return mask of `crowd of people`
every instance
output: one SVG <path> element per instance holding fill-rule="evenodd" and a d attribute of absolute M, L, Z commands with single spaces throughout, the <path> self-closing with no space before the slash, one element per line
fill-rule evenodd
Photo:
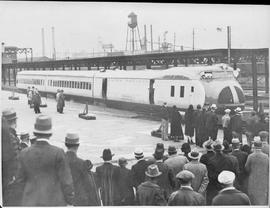
<path fill-rule="evenodd" d="M 161 125 L 158 131 L 160 131 L 162 140 L 172 140 L 178 142 L 186 138 L 189 144 L 193 144 L 195 143 L 197 147 L 202 147 L 203 143 L 210 137 L 214 142 L 217 138 L 219 126 L 219 120 L 217 111 L 217 106 L 214 104 L 208 107 L 201 107 L 201 105 L 197 105 L 197 109 L 195 111 L 193 108 L 193 104 L 189 106 L 185 113 L 184 119 L 174 105 L 170 111 L 165 102 L 163 106 L 163 110 Z M 242 111 L 240 107 L 236 107 L 238 108 L 232 110 L 228 109 L 224 109 L 224 114 L 221 119 L 221 123 L 223 131 L 223 139 L 227 141 L 230 145 L 233 138 L 238 138 L 242 143 L 242 134 L 246 135 L 248 144 L 250 145 L 254 137 L 258 135 L 260 131 L 269 131 L 269 117 L 262 113 L 258 113 L 254 111 L 251 112 L 251 116 L 248 117 L 246 121 L 242 118 L 241 111 Z M 180 125 L 184 123 L 185 127 L 183 132 L 182 125 Z M 170 135 L 169 132 L 169 122 L 170 124 Z"/>
<path fill-rule="evenodd" d="M 117 206 L 148 205 L 157 206 L 222 205 L 267 205 L 269 194 L 269 133 L 264 129 L 256 133 L 247 128 L 246 134 L 250 136 L 247 144 L 243 145 L 241 135 L 246 132 L 236 130 L 234 124 L 240 109 L 236 109 L 235 115 L 231 116 L 228 109 L 222 119 L 222 124 L 224 132 L 224 139 L 217 137 L 216 105 L 212 105 L 210 111 L 202 110 L 199 105 L 196 112 L 191 106 L 185 114 L 186 124 L 185 133 L 188 137 L 187 142 L 182 144 L 181 152 L 172 144 L 166 150 L 163 143 L 157 143 L 152 157 L 145 157 L 143 149 L 137 147 L 134 152 L 135 164 L 127 169 L 128 161 L 125 157 L 120 157 L 117 165 L 112 162 L 114 155 L 109 148 L 104 149 L 101 156 L 104 162 L 93 170 L 93 163 L 89 160 L 83 160 L 76 155 L 80 145 L 80 138 L 77 132 L 68 132 L 63 139 L 66 147 L 66 153 L 63 149 L 50 144 L 50 138 L 53 134 L 51 117 L 44 115 L 37 115 L 33 130 L 34 137 L 30 138 L 26 131 L 18 135 L 16 131 L 17 121 L 17 113 L 11 109 L 7 109 L 2 112 L 2 169 L 3 205 L 8 206 L 64 206 L 68 205 L 79 206 Z M 178 140 L 184 137 L 178 135 L 182 123 L 174 124 L 181 118 L 181 114 L 176 114 L 175 118 L 170 119 L 172 129 L 171 134 L 172 138 Z M 192 138 L 195 134 L 196 146 L 203 147 L 204 152 L 200 152 L 192 142 Z M 161 128 L 168 122 L 167 117 L 163 117 Z M 58 113 L 63 112 L 57 106 Z M 173 111 L 178 112 L 174 106 Z"/>

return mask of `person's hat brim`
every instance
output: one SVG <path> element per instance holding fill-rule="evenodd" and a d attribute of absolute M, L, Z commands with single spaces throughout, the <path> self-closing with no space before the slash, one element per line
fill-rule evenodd
<path fill-rule="evenodd" d="M 158 174 L 153 176 L 154 175 L 151 175 L 147 172 L 144 173 L 149 177 L 154 178 L 159 176 L 163 173 L 162 172 L 158 172 Z"/>
<path fill-rule="evenodd" d="M 200 155 L 199 153 L 197 157 L 193 157 L 191 154 L 191 152 L 189 152 L 188 155 L 189 158 L 194 159 L 194 160 L 199 159 Z"/>
<path fill-rule="evenodd" d="M 35 129 L 34 128 L 33 133 L 44 134 L 52 134 L 52 130 L 51 129 L 49 130 L 43 130 L 45 131 L 41 130 L 43 131 Z"/>

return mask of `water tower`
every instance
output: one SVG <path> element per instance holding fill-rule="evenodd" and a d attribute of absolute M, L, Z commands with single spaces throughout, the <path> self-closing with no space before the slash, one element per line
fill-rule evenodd
<path fill-rule="evenodd" d="M 141 42 L 139 30 L 137 22 L 137 15 L 135 13 L 131 12 L 128 16 L 129 20 L 127 29 L 126 46 L 126 51 L 129 44 L 129 47 L 133 54 L 136 48 L 137 50 L 139 49 L 138 44 L 139 41 L 140 50 L 141 48 Z"/>

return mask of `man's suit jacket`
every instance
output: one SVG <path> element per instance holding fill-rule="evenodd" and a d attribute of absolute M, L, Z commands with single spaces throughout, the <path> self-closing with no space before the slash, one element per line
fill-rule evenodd
<path fill-rule="evenodd" d="M 87 169 L 84 160 L 78 158 L 76 154 L 75 153 L 71 151 L 67 151 L 66 153 L 66 157 L 70 167 L 72 176 L 75 194 L 74 199 L 74 203 L 72 203 L 76 206 L 90 206 L 91 204 L 91 196 L 90 196 L 93 191 L 96 192 L 96 190 L 91 190 L 91 187 L 93 187 L 90 183 L 90 182 Z"/>
<path fill-rule="evenodd" d="M 74 195 L 72 178 L 69 166 L 66 160 L 64 151 L 56 146 L 50 145 L 44 138 L 43 141 L 37 140 L 35 144 L 30 147 L 23 150 L 19 156 L 19 167 L 17 179 L 17 183 L 24 183 L 24 187 L 22 199 L 22 206 L 64 206 L 68 204 L 72 204 Z"/>
<path fill-rule="evenodd" d="M 149 164 L 149 162 L 145 160 L 140 160 L 135 164 L 133 165 L 131 169 L 132 181 L 132 185 L 136 188 L 142 183 L 145 181 L 145 172 Z"/>

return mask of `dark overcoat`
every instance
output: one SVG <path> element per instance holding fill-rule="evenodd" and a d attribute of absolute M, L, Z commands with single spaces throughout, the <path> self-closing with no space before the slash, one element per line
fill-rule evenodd
<path fill-rule="evenodd" d="M 213 200 L 212 205 L 225 206 L 245 205 L 251 205 L 249 198 L 246 194 L 236 189 L 229 189 L 231 190 L 226 190 L 222 191 L 216 196 L 215 196 Z"/>
<path fill-rule="evenodd" d="M 73 205 L 76 206 L 95 206 L 100 205 L 95 201 L 93 202 L 91 198 L 94 193 L 95 195 L 97 191 L 98 190 L 92 189 L 96 187 L 90 182 L 87 168 L 85 165 L 84 160 L 81 159 L 77 157 L 75 153 L 71 151 L 67 151 L 66 153 L 66 157 L 69 164 L 72 176 L 74 188 L 75 195 Z"/>
<path fill-rule="evenodd" d="M 122 205 L 129 206 L 134 205 L 134 200 L 135 198 L 132 185 L 131 175 L 131 171 L 125 167 L 120 167 L 119 178 L 120 178 L 119 183 L 119 191 L 121 199 L 120 204 Z"/>
<path fill-rule="evenodd" d="M 144 182 L 138 186 L 137 197 L 137 204 L 143 206 L 166 206 L 167 204 L 167 202 L 165 198 L 164 191 L 156 184 L 149 181 Z"/>
<path fill-rule="evenodd" d="M 160 187 L 162 189 L 165 191 L 165 197 L 167 201 L 169 197 L 171 193 L 172 193 L 175 186 L 175 177 L 172 169 L 168 167 L 168 165 L 163 162 L 159 161 L 156 161 L 155 163 L 158 167 L 159 171 L 162 172 L 162 176 L 161 174 L 157 179 L 157 183 Z"/>
<path fill-rule="evenodd" d="M 195 131 L 194 124 L 194 111 L 192 110 L 187 110 L 185 114 L 185 135 L 192 137 L 194 136 L 194 129 Z"/>
<path fill-rule="evenodd" d="M 214 140 L 216 140 L 218 129 L 218 117 L 215 112 L 210 111 L 206 113 L 206 120 L 205 127 L 207 132 L 207 136 Z"/>
<path fill-rule="evenodd" d="M 169 199 L 168 204 L 170 206 L 192 206 L 190 205 L 198 206 L 205 205 L 205 198 L 200 194 L 192 190 L 192 188 L 185 187 L 183 187 L 178 190 L 178 191 L 172 193 Z"/>
<path fill-rule="evenodd" d="M 131 171 L 132 185 L 136 188 L 142 183 L 145 181 L 145 172 L 149 164 L 149 162 L 143 159 L 141 160 L 140 160 L 135 164 L 132 166 Z"/>
<path fill-rule="evenodd" d="M 238 182 L 239 180 L 240 189 L 243 190 L 241 186 L 243 185 L 243 182 L 246 177 L 245 168 L 244 170 L 248 155 L 247 153 L 240 150 L 233 150 L 231 154 L 232 155 L 236 157 L 238 161 L 239 167 L 239 177 Z"/>
<path fill-rule="evenodd" d="M 202 145 L 205 139 L 206 139 L 205 136 L 205 120 L 203 111 L 197 110 L 194 112 L 194 116 L 195 132 L 196 135 L 195 136 L 196 145 L 203 147 L 202 146 Z"/>
<path fill-rule="evenodd" d="M 177 110 L 173 110 L 172 112 L 171 119 L 171 130 L 170 134 L 171 138 L 176 140 L 183 139 L 184 139 L 183 131 L 182 128 L 181 124 L 182 120 L 182 116 L 180 114 Z"/>
<path fill-rule="evenodd" d="M 73 183 L 71 174 L 69 166 L 66 160 L 64 151 L 56 146 L 51 145 L 46 141 L 41 141 L 37 140 L 32 146 L 23 150 L 22 151 L 19 157 L 19 166 L 17 182 L 21 183 L 25 183 L 24 188 L 22 202 L 22 206 L 65 206 L 68 204 L 73 204 L 74 192 L 73 187 Z"/>
<path fill-rule="evenodd" d="M 98 182 L 98 186 L 100 189 L 102 202 L 104 206 L 108 206 L 119 205 L 120 203 L 119 185 L 119 181 L 120 171 L 118 166 L 113 165 L 109 162 L 105 162 L 104 164 L 96 168 L 96 173 Z"/>

